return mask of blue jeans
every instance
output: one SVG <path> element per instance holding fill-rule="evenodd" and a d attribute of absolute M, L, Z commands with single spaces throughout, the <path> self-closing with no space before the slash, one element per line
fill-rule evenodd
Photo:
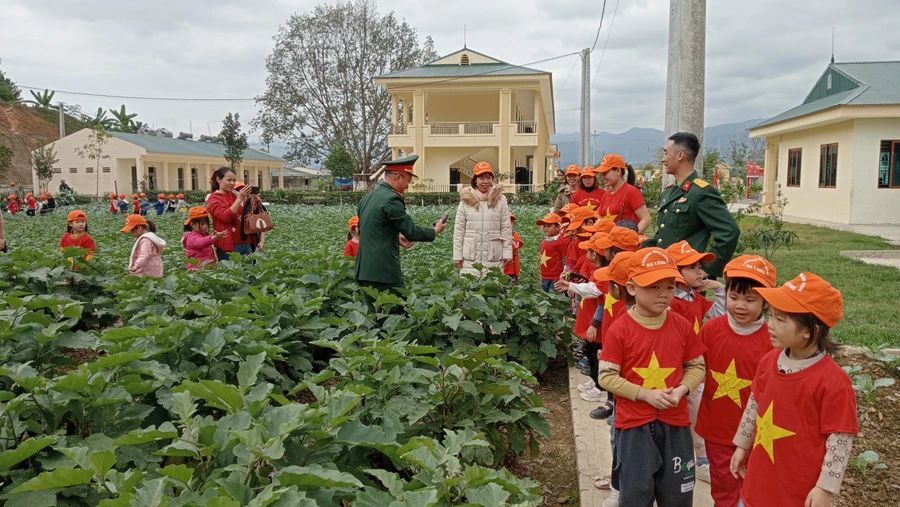
<path fill-rule="evenodd" d="M 554 287 L 554 285 L 557 280 L 551 279 L 541 279 L 541 286 L 542 290 L 546 293 L 553 292 L 557 292 Z"/>

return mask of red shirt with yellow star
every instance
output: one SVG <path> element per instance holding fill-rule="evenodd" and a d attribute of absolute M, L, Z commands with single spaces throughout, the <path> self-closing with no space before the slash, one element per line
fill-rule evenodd
<path fill-rule="evenodd" d="M 733 446 L 733 437 L 739 425 L 750 394 L 750 387 L 762 357 L 773 349 L 767 326 L 763 324 L 757 331 L 748 335 L 740 335 L 733 330 L 726 315 L 711 319 L 702 327 L 699 337 L 708 350 L 704 355 L 707 368 L 706 383 L 699 408 L 695 431 L 705 439 L 721 445 Z"/>
<path fill-rule="evenodd" d="M 579 304 L 579 308 L 574 326 L 573 333 L 586 340 L 594 342 L 599 342 L 601 337 L 600 333 L 597 333 L 594 340 L 588 340 L 587 335 L 587 331 L 591 324 L 595 313 L 601 301 L 605 301 L 605 296 L 608 290 L 608 282 L 604 281 L 597 281 L 591 273 L 590 280 L 591 283 L 595 283 L 597 287 L 603 294 L 596 298 L 582 298 Z"/>
<path fill-rule="evenodd" d="M 540 256 L 539 260 L 541 279 L 547 279 L 558 280 L 563 270 L 563 266 L 562 261 L 568 245 L 567 241 L 561 236 L 557 236 L 556 239 L 550 239 L 545 237 L 541 242 L 540 247 Z"/>
<path fill-rule="evenodd" d="M 777 361 L 782 349 L 770 351 L 762 360 L 752 384 L 752 393 L 758 404 L 758 414 L 754 440 L 741 493 L 742 498 L 747 507 L 788 506 L 803 505 L 808 494 L 817 484 L 826 451 L 826 442 L 829 435 L 836 433 L 858 434 L 856 407 L 856 397 L 849 377 L 830 356 L 799 372 L 787 374 L 778 371 Z"/>
<path fill-rule="evenodd" d="M 696 334 L 699 334 L 703 323 L 704 316 L 712 307 L 714 303 L 699 293 L 692 289 L 693 300 L 689 301 L 675 296 L 670 304 L 670 309 L 683 317 L 690 323 Z"/>
<path fill-rule="evenodd" d="M 570 202 L 578 205 L 579 206 L 585 206 L 594 211 L 598 209 L 607 192 L 607 191 L 599 187 L 595 187 L 590 191 L 588 191 L 583 188 L 580 188 L 571 195 Z"/>
<path fill-rule="evenodd" d="M 586 256 L 586 250 L 582 249 L 578 246 L 581 241 L 578 237 L 566 238 L 567 246 L 566 244 L 565 264 L 568 271 L 580 272 L 579 270 L 580 264 Z"/>
<path fill-rule="evenodd" d="M 620 317 L 627 311 L 627 307 L 625 301 L 618 300 L 609 293 L 606 293 L 604 299 L 604 311 L 601 326 L 601 331 L 600 336 L 602 345 L 604 342 L 604 338 L 609 332 L 609 330 L 616 321 Z"/>
<path fill-rule="evenodd" d="M 512 253 L 513 251 L 512 263 L 504 266 L 503 271 L 505 275 L 519 276 L 520 272 L 520 260 L 518 251 L 522 248 L 523 244 L 521 237 L 517 232 L 513 232 L 512 240 Z"/>
<path fill-rule="evenodd" d="M 672 312 L 666 312 L 665 320 L 659 329 L 649 329 L 637 323 L 627 311 L 609 328 L 609 335 L 604 338 L 600 360 L 620 366 L 619 375 L 627 381 L 647 389 L 665 389 L 677 386 L 682 378 L 685 364 L 701 356 L 705 348 L 690 324 L 682 317 Z M 690 426 L 686 395 L 677 406 L 671 409 L 659 410 L 644 401 L 635 401 L 616 395 L 615 429 L 627 429 L 637 427 L 657 419 L 669 425 L 683 427 Z"/>
<path fill-rule="evenodd" d="M 618 190 L 615 193 L 607 191 L 600 203 L 598 210 L 600 217 L 617 222 L 624 220 L 631 220 L 638 224 L 640 221 L 639 217 L 636 215 L 635 210 L 646 204 L 643 196 L 640 190 L 633 186 L 626 183 Z"/>

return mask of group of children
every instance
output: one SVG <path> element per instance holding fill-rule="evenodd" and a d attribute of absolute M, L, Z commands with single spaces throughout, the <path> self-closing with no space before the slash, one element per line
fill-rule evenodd
<path fill-rule="evenodd" d="M 857 426 L 855 396 L 850 380 L 829 354 L 835 349 L 828 332 L 843 317 L 841 292 L 813 273 L 805 273 L 776 288 L 776 268 L 759 255 L 741 255 L 725 265 L 724 284 L 708 279 L 702 264 L 716 260 L 713 254 L 696 252 L 685 240 L 664 248 L 640 248 L 645 238 L 598 215 L 589 207 L 569 205 L 536 221 L 545 235 L 540 247 L 541 289 L 567 293 L 572 297 L 576 317 L 573 333 L 584 340 L 583 352 L 590 380 L 578 386 L 584 399 L 603 403 L 590 416 L 611 423 L 612 474 L 595 480 L 596 487 L 612 490 L 604 506 L 691 506 L 697 476 L 709 480 L 715 507 L 830 506 L 832 495 L 839 491 Z M 714 302 L 705 297 L 706 291 L 714 291 Z"/>
<path fill-rule="evenodd" d="M 14 215 L 24 210 L 27 216 L 35 216 L 39 213 L 43 215 L 52 212 L 56 207 L 56 202 L 52 193 L 46 192 L 36 197 L 32 192 L 28 192 L 25 196 L 24 202 L 20 202 L 19 197 L 15 194 L 10 194 L 8 197 L 7 209 L 9 213 Z"/>
<path fill-rule="evenodd" d="M 155 209 L 158 217 L 167 212 L 172 213 L 179 211 L 185 211 L 188 205 L 183 194 L 170 194 L 158 193 L 156 202 L 152 204 L 144 192 L 138 194 L 136 193 L 131 196 L 132 200 L 130 204 L 131 214 L 146 215 L 151 208 Z M 110 193 L 108 197 L 109 201 L 109 212 L 113 214 L 129 214 L 129 203 L 126 199 L 126 194 L 122 193 L 118 194 Z"/>

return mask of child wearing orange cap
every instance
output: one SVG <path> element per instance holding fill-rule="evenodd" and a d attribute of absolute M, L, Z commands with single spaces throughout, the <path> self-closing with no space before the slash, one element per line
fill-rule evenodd
<path fill-rule="evenodd" d="M 165 213 L 173 213 L 177 210 L 177 205 L 176 196 L 173 194 L 169 194 L 166 198 L 166 204 Z"/>
<path fill-rule="evenodd" d="M 596 170 L 593 166 L 588 165 L 582 168 L 581 173 L 581 187 L 572 194 L 570 202 L 575 203 L 576 205 L 589 208 L 591 212 L 595 212 L 599 207 L 607 192 L 600 186 Z"/>
<path fill-rule="evenodd" d="M 186 266 L 188 270 L 198 270 L 216 263 L 216 258 L 213 246 L 214 242 L 225 237 L 229 232 L 224 230 L 211 235 L 209 233 L 209 218 L 207 209 L 201 205 L 190 209 L 184 225 L 184 232 L 182 243 L 188 260 Z M 195 258 L 197 263 L 190 262 Z"/>
<path fill-rule="evenodd" d="M 89 250 L 84 255 L 83 259 L 86 261 L 92 260 L 97 247 L 92 237 L 88 234 L 87 217 L 85 212 L 81 210 L 72 210 L 67 217 L 67 231 L 62 237 L 60 241 L 60 250 L 70 247 L 80 247 Z M 73 267 L 77 269 L 74 258 L 68 258 Z"/>
<path fill-rule="evenodd" d="M 635 306 L 617 319 L 603 338 L 603 346 L 600 357 L 600 385 L 615 396 L 615 419 L 616 465 L 619 475 L 619 501 L 621 505 L 652 505 L 655 499 L 661 506 L 692 506 L 695 477 L 692 440 L 686 397 L 705 377 L 704 356 L 705 348 L 690 324 L 682 317 L 666 310 L 674 296 L 676 282 L 684 282 L 672 258 L 660 248 L 647 248 L 636 251 L 629 264 L 627 290 L 635 299 Z"/>
<path fill-rule="evenodd" d="M 141 209 L 140 202 L 138 194 L 132 194 L 132 213 L 135 214 L 140 215 L 141 213 Z"/>
<path fill-rule="evenodd" d="M 563 259 L 565 255 L 567 245 L 564 239 L 560 238 L 560 217 L 554 213 L 548 213 L 543 218 L 536 221 L 536 225 L 542 228 L 545 238 L 541 241 L 539 262 L 541 281 L 541 287 L 544 292 L 555 292 L 554 285 L 559 278 L 563 271 Z"/>
<path fill-rule="evenodd" d="M 178 200 L 177 203 L 177 208 L 179 212 L 187 210 L 188 203 L 187 203 L 185 199 L 185 195 L 181 193 L 180 193 L 176 196 Z"/>
<path fill-rule="evenodd" d="M 128 210 L 128 202 L 124 193 L 120 193 L 118 196 L 118 200 L 117 205 L 121 214 L 127 214 Z"/>
<path fill-rule="evenodd" d="M 356 257 L 358 252 L 359 244 L 359 219 L 357 215 L 355 215 L 348 220 L 348 229 L 347 242 L 343 254 L 346 257 Z"/>
<path fill-rule="evenodd" d="M 165 208 L 165 194 L 159 193 L 157 196 L 157 202 L 153 206 L 157 213 L 157 216 L 162 216 L 164 212 Z"/>
<path fill-rule="evenodd" d="M 34 198 L 34 194 L 31 192 L 26 193 L 26 202 L 27 206 L 26 215 L 31 216 L 35 216 L 37 211 L 38 201 Z"/>
<path fill-rule="evenodd" d="M 158 278 L 163 277 L 163 264 L 161 253 L 167 243 L 155 234 L 156 226 L 154 222 L 147 220 L 139 214 L 131 214 L 126 217 L 126 223 L 120 232 L 130 232 L 136 240 L 131 253 L 128 269 L 130 274 L 136 276 L 150 276 Z"/>
<path fill-rule="evenodd" d="M 739 426 L 744 408 L 750 395 L 750 386 L 761 359 L 773 349 L 770 336 L 764 320 L 765 302 L 753 289 L 760 288 L 772 288 L 776 286 L 776 269 L 769 261 L 759 255 L 743 255 L 732 260 L 724 268 L 727 314 L 711 319 L 702 327 L 699 337 L 707 348 L 705 355 L 707 374 L 695 421 L 695 431 L 704 439 L 713 501 L 717 507 L 735 507 L 739 504 L 742 480 L 730 474 L 730 460 L 736 448 L 732 441 L 735 429 Z"/>
<path fill-rule="evenodd" d="M 510 277 L 510 285 L 517 285 L 520 274 L 520 267 L 519 250 L 524 245 L 521 237 L 517 232 L 513 231 L 512 236 L 512 262 L 505 264 L 503 270 L 504 274 Z M 514 229 L 516 218 L 511 212 L 510 217 L 511 227 Z"/>
<path fill-rule="evenodd" d="M 675 296 L 670 309 L 686 318 L 694 327 L 695 332 L 699 333 L 705 318 L 717 317 L 725 314 L 725 285 L 715 280 L 709 279 L 707 274 L 702 267 L 702 263 L 713 262 L 717 257 L 712 253 L 700 253 L 693 249 L 686 241 L 682 240 L 669 246 L 666 250 L 673 258 L 686 283 L 677 287 Z M 702 293 L 709 290 L 715 290 L 716 301 L 713 302 L 704 297 Z"/>
<path fill-rule="evenodd" d="M 815 274 L 805 272 L 778 288 L 753 288 L 769 305 L 767 324 L 775 349 L 762 358 L 751 385 L 751 393 L 733 441 L 737 448 L 730 462 L 731 475 L 745 477 L 740 497 L 747 507 L 786 505 L 831 506 L 833 494 L 838 493 L 851 453 L 853 436 L 858 433 L 856 397 L 849 377 L 831 357 L 838 347 L 829 337 L 830 330 L 843 318 L 843 299 L 840 291 Z"/>
<path fill-rule="evenodd" d="M 15 195 L 8 195 L 8 205 L 7 207 L 10 214 L 17 214 L 19 210 L 19 204 L 17 199 Z"/>
<path fill-rule="evenodd" d="M 109 212 L 113 214 L 118 214 L 118 200 L 115 193 L 110 193 L 108 197 L 109 203 Z"/>
<path fill-rule="evenodd" d="M 566 273 L 579 273 L 579 267 L 585 256 L 586 250 L 579 248 L 580 240 L 577 235 L 584 232 L 583 227 L 593 225 L 597 220 L 597 216 L 592 210 L 587 207 L 578 207 L 569 214 L 569 222 L 565 230 L 565 235 L 568 240 L 568 243 L 565 258 L 565 269 Z M 582 275 L 575 278 L 588 278 Z"/>

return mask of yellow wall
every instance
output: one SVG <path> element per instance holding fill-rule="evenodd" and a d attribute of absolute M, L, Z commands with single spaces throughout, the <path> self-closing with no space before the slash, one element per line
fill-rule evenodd
<path fill-rule="evenodd" d="M 426 108 L 429 122 L 499 122 L 499 89 L 496 93 L 486 94 L 470 94 L 448 95 L 440 94 L 428 95 Z"/>
<path fill-rule="evenodd" d="M 900 223 L 900 189 L 883 188 L 879 189 L 877 185 L 879 164 L 880 144 L 882 140 L 900 140 L 900 118 L 856 120 L 853 167 L 853 183 L 851 194 L 850 224 Z"/>

